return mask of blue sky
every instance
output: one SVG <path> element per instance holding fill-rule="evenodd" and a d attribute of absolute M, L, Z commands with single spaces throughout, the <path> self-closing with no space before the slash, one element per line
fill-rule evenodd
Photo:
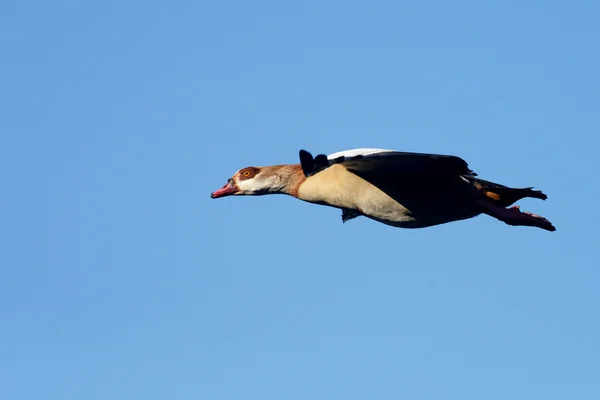
<path fill-rule="evenodd" d="M 4 399 L 488 399 L 600 399 L 598 212 L 600 49 L 599 5 L 591 1 L 422 2 L 274 1 L 155 1 L 51 2 L 10 0 L 0 5 L 0 110 L 2 168 L 0 280 L 0 397 Z M 520 202 L 522 208 L 548 217 L 558 229 L 555 233 L 524 227 L 511 227 L 486 216 L 422 230 L 398 230 L 363 218 L 342 224 L 339 211 L 280 196 L 210 199 L 208 195 L 242 166 L 296 163 L 299 148 L 326 154 L 359 146 L 461 155 L 482 178 L 514 186 L 535 186 L 549 194 L 548 202 L 531 199 Z"/>

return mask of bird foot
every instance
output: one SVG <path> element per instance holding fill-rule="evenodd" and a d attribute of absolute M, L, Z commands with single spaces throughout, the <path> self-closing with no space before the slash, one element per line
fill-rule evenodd
<path fill-rule="evenodd" d="M 539 215 L 528 212 L 524 212 L 520 210 L 520 206 L 514 206 L 507 209 L 507 211 L 513 214 L 513 221 L 515 225 L 521 225 L 536 226 L 550 231 L 554 231 L 555 229 L 551 222 L 545 218 Z M 512 226 L 514 224 L 509 221 L 504 221 Z"/>
<path fill-rule="evenodd" d="M 522 212 L 519 206 L 515 206 L 508 208 L 501 207 L 488 201 L 481 201 L 479 204 L 483 212 L 504 222 L 509 225 L 516 226 L 528 226 L 537 227 L 545 230 L 552 231 L 556 230 L 552 223 L 545 218 L 529 212 Z"/>

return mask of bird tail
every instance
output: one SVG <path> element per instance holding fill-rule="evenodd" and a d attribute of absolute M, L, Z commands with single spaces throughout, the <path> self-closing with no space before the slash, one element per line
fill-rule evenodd
<path fill-rule="evenodd" d="M 524 198 L 535 198 L 543 200 L 547 200 L 547 195 L 541 191 L 535 190 L 531 187 L 525 188 L 512 188 L 491 182 L 479 179 L 475 179 L 472 183 L 482 191 L 488 198 L 492 199 L 495 203 L 504 207 L 507 207 Z"/>

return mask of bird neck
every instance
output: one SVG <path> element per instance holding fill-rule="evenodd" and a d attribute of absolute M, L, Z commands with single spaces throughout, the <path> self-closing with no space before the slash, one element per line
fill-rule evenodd
<path fill-rule="evenodd" d="M 300 164 L 290 164 L 286 165 L 281 165 L 265 167 L 263 169 L 273 178 L 273 182 L 271 186 L 271 193 L 277 193 L 286 194 L 297 197 L 299 187 L 306 179 Z"/>

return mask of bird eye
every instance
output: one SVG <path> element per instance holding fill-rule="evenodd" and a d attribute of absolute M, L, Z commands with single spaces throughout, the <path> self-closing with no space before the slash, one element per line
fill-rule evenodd
<path fill-rule="evenodd" d="M 247 170 L 243 172 L 243 176 L 245 177 L 249 177 L 251 173 L 249 173 L 251 172 Z"/>

